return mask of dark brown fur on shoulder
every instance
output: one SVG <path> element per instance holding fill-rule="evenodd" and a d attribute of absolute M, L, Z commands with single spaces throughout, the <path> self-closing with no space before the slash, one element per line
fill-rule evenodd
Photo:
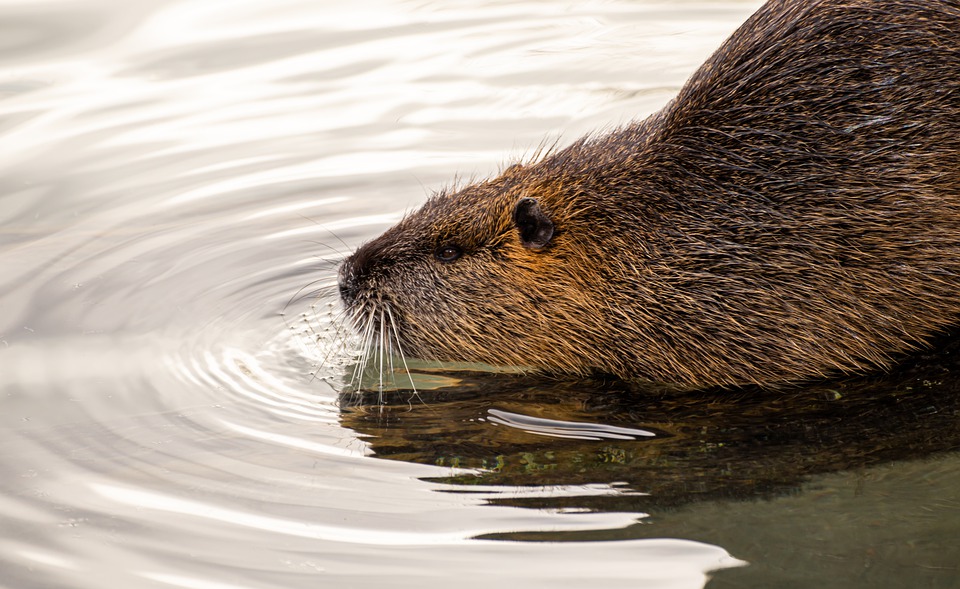
<path fill-rule="evenodd" d="M 627 378 L 693 385 L 774 384 L 888 366 L 895 358 L 960 320 L 960 0 L 771 0 L 741 26 L 696 73 L 664 109 L 645 120 L 603 136 L 585 139 L 530 164 L 512 166 L 499 177 L 437 196 L 346 260 L 339 275 L 342 297 L 358 326 L 383 329 L 405 354 L 430 359 L 527 366 L 554 372 L 584 374 L 599 371 Z"/>

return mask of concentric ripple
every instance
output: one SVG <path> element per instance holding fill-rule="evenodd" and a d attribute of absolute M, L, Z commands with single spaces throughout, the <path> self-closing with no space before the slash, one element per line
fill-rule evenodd
<path fill-rule="evenodd" d="M 391 375 L 357 366 L 357 339 L 344 327 L 336 293 L 336 265 L 360 243 L 376 235 L 452 178 L 482 177 L 543 144 L 628 121 L 657 109 L 759 0 L 703 2 L 478 2 L 193 0 L 0 0 L 0 463 L 0 587 L 237 589 L 407 587 L 704 587 L 721 568 L 735 586 L 953 586 L 957 568 L 960 400 L 948 357 L 927 372 L 906 370 L 888 382 L 814 387 L 774 396 L 630 389 L 621 383 L 550 380 L 411 361 L 415 393 L 398 365 Z"/>

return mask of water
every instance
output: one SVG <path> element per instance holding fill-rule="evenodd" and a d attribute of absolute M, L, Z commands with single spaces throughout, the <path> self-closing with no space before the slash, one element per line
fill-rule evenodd
<path fill-rule="evenodd" d="M 782 393 L 637 391 L 616 383 L 558 382 L 416 366 L 419 397 L 404 389 L 340 396 L 352 362 L 336 345 L 335 261 L 455 177 L 482 177 L 547 143 L 625 122 L 656 110 L 758 2 L 381 2 L 233 1 L 0 0 L 0 554 L 0 587 L 12 588 L 490 587 L 494 582 L 526 587 L 960 587 L 960 394 L 952 347 L 884 379 L 869 378 Z"/>

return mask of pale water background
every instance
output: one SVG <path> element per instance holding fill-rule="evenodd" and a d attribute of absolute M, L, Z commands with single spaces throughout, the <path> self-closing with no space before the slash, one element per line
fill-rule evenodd
<path fill-rule="evenodd" d="M 752 1 L 451 2 L 259 0 L 0 0 L 0 588 L 236 589 L 320 587 L 645 587 L 960 587 L 960 471 L 956 374 L 942 368 L 937 379 L 909 374 L 862 403 L 841 388 L 811 389 L 791 396 L 697 397 L 680 401 L 593 384 L 439 379 L 432 393 L 339 398 L 350 360 L 331 348 L 329 330 L 336 260 L 455 177 L 483 177 L 548 141 L 565 141 L 651 113 L 668 100 L 692 71 L 759 3 Z M 815 407 L 782 416 L 780 408 Z"/>

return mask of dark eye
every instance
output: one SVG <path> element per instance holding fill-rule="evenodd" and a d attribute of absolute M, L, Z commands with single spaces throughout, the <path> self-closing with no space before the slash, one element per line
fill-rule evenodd
<path fill-rule="evenodd" d="M 443 262 L 453 262 L 463 255 L 463 250 L 459 246 L 451 244 L 446 244 L 438 247 L 434 253 L 437 259 Z"/>

